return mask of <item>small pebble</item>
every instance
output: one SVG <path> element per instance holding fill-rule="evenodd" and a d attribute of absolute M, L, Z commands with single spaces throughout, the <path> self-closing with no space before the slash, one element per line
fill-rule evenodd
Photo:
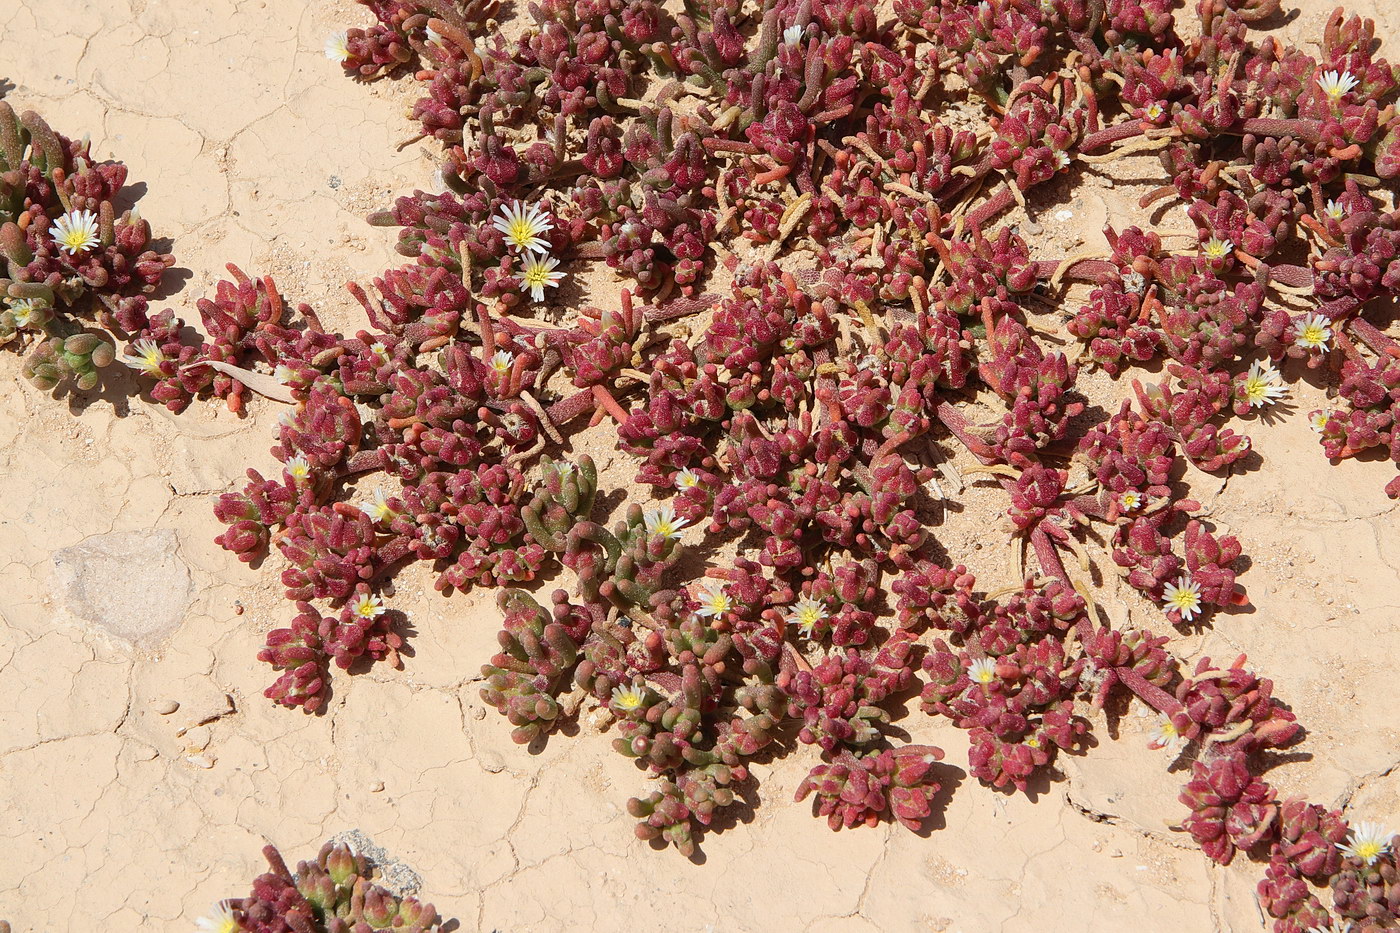
<path fill-rule="evenodd" d="M 188 750 L 196 752 L 202 751 L 208 747 L 212 737 L 211 731 L 206 726 L 200 726 L 188 730 L 185 735 Z"/>
<path fill-rule="evenodd" d="M 383 781 L 375 781 L 370 783 L 368 788 L 371 793 L 378 793 L 384 791 L 385 785 Z"/>
<path fill-rule="evenodd" d="M 215 760 L 212 756 L 205 754 L 185 756 L 188 762 L 196 767 L 207 770 L 214 766 Z"/>
<path fill-rule="evenodd" d="M 485 709 L 481 707 L 474 707 L 472 710 L 472 717 L 477 720 L 483 720 L 486 714 Z"/>
<path fill-rule="evenodd" d="M 482 768 L 489 773 L 500 773 L 504 768 L 504 763 L 502 758 L 497 753 L 490 751 L 485 751 L 478 756 L 478 760 Z"/>
<path fill-rule="evenodd" d="M 177 701 L 167 698 L 155 700 L 152 704 L 152 708 L 160 715 L 168 715 L 172 714 L 178 710 L 180 705 Z"/>

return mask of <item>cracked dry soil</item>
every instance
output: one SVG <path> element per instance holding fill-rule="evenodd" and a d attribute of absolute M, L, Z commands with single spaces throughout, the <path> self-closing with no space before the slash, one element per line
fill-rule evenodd
<path fill-rule="evenodd" d="M 269 674 L 253 658 L 266 630 L 286 622 L 273 566 L 253 571 L 216 546 L 210 498 L 240 480 L 247 465 L 268 469 L 273 406 L 255 401 L 246 420 L 201 403 L 179 416 L 122 393 L 52 400 L 20 378 L 20 358 L 0 354 L 0 729 L 0 912 L 17 930 L 185 931 L 213 900 L 244 893 L 268 840 L 292 859 L 310 857 L 324 838 L 357 828 L 422 877 L 422 894 L 465 931 L 643 930 L 918 931 L 1258 931 L 1264 927 L 1252 894 L 1261 869 L 1245 861 L 1220 869 L 1169 827 L 1183 775 L 1145 747 L 1146 720 L 1131 713 L 1095 730 L 1098 746 L 1061 760 L 1062 778 L 1027 799 L 960 782 L 926 837 L 889 827 L 832 833 L 792 796 L 816 750 L 757 766 L 759 805 L 723 832 L 707 834 L 699 865 L 636 842 L 622 804 L 644 781 L 588 723 L 530 755 L 478 698 L 475 672 L 496 647 L 492 593 L 438 597 L 425 574 L 401 573 L 394 598 L 416 629 L 405 670 L 337 678 L 329 716 L 305 717 L 261 698 Z M 325 34 L 368 17 L 349 0 L 0 0 L 0 66 L 12 105 L 40 110 L 59 132 L 93 135 L 95 154 L 126 160 L 153 229 L 172 239 L 178 262 L 162 300 L 187 319 L 229 262 L 274 278 L 290 300 L 311 302 L 334 327 L 358 327 L 360 313 L 342 286 L 390 264 L 393 232 L 368 228 L 362 216 L 430 178 L 428 153 L 394 146 L 409 134 L 404 83 L 347 81 L 320 54 Z M 1324 461 L 1304 421 L 1322 391 L 1301 381 L 1279 418 L 1247 425 L 1263 465 L 1198 491 L 1212 521 L 1245 544 L 1252 613 L 1218 615 L 1205 631 L 1176 638 L 1182 658 L 1248 656 L 1310 730 L 1305 743 L 1269 774 L 1278 788 L 1379 820 L 1400 815 L 1400 732 L 1377 697 L 1393 695 L 1392 659 L 1400 652 L 1400 532 L 1383 491 L 1388 464 Z M 1068 194 L 1046 243 L 1097 246 L 1105 219 L 1122 224 L 1153 165 L 1143 158 Z M 978 540 L 999 502 L 972 487 L 937 534 L 989 591 L 1011 581 L 1003 546 Z M 966 744 L 959 731 L 913 715 L 899 724 L 964 763 Z M 1153 609 L 1110 578 L 1098 598 L 1114 619 L 1152 618 Z M 1384 0 L 1364 0 L 1352 10 L 1377 19 L 1382 35 L 1400 36 L 1400 14 Z M 1306 1 L 1289 34 L 1317 34 L 1330 3 Z M 621 458 L 604 476 L 624 486 L 631 472 Z"/>

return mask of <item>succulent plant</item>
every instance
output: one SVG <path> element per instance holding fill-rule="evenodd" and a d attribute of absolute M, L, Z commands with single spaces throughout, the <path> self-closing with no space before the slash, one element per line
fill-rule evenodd
<path fill-rule="evenodd" d="M 374 930 L 390 929 L 407 933 L 425 933 L 441 929 L 441 921 L 433 907 L 410 896 L 398 897 L 371 880 L 374 874 L 368 862 L 345 844 L 325 843 L 314 861 L 300 861 L 292 872 L 275 846 L 268 845 L 262 849 L 270 870 L 254 879 L 249 896 L 216 902 L 210 917 L 199 918 L 199 928 L 256 933 L 291 931 L 298 933 L 369 933 Z"/>

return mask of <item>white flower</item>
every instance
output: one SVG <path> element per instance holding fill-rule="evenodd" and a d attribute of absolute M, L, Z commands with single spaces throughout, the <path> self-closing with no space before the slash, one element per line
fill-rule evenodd
<path fill-rule="evenodd" d="M 689 524 L 689 520 L 675 516 L 672 506 L 664 505 L 654 510 L 649 510 L 644 513 L 644 526 L 649 534 L 659 535 L 667 539 L 672 539 L 680 537 L 682 530 Z"/>
<path fill-rule="evenodd" d="M 968 675 L 973 682 L 984 686 L 993 682 L 996 678 L 996 661 L 992 658 L 982 658 L 971 662 L 968 671 Z"/>
<path fill-rule="evenodd" d="M 62 250 L 74 255 L 84 252 L 99 245 L 99 231 L 97 215 L 91 211 L 71 211 L 63 215 L 51 226 L 49 233 L 57 242 Z"/>
<path fill-rule="evenodd" d="M 343 64 L 352 56 L 348 47 L 348 34 L 345 30 L 331 34 L 325 41 L 323 49 L 326 59 Z"/>
<path fill-rule="evenodd" d="M 516 200 L 510 206 L 502 205 L 501 214 L 493 219 L 493 226 L 504 234 L 508 245 L 516 250 L 543 253 L 547 252 L 549 244 L 541 235 L 552 229 L 552 223 L 544 214 L 538 205 L 531 205 L 527 211 L 522 203 Z"/>
<path fill-rule="evenodd" d="M 386 346 L 382 343 L 376 341 L 370 345 L 369 349 L 371 353 L 379 357 L 386 362 L 390 360 L 390 355 Z"/>
<path fill-rule="evenodd" d="M 241 928 L 235 916 L 230 901 L 225 900 L 214 903 L 210 915 L 197 918 L 195 922 L 197 930 L 201 933 L 237 933 Z"/>
<path fill-rule="evenodd" d="M 429 44 L 440 45 L 443 37 L 437 32 L 429 26 L 425 28 L 426 42 Z"/>
<path fill-rule="evenodd" d="M 1176 752 L 1186 744 L 1186 738 L 1180 734 L 1170 717 L 1164 715 L 1160 719 L 1153 731 L 1148 747 L 1155 750 L 1165 748 Z"/>
<path fill-rule="evenodd" d="M 1337 101 L 1344 95 L 1356 87 L 1359 82 L 1349 71 L 1341 71 L 1329 70 L 1320 73 L 1317 77 L 1317 82 L 1330 101 Z"/>
<path fill-rule="evenodd" d="M 1130 489 L 1125 491 L 1119 496 L 1118 503 L 1121 510 L 1125 512 L 1135 511 L 1143 505 L 1144 498 L 1139 491 Z"/>
<path fill-rule="evenodd" d="M 1251 366 L 1244 382 L 1243 390 L 1245 398 L 1249 405 L 1256 408 L 1267 406 L 1287 396 L 1288 390 L 1282 382 L 1279 372 L 1271 365 L 1266 366 L 1260 361 L 1255 361 Z"/>
<path fill-rule="evenodd" d="M 36 313 L 44 307 L 43 303 L 30 299 L 10 299 L 8 303 L 10 312 L 16 326 L 21 327 L 28 326 L 34 318 Z"/>
<path fill-rule="evenodd" d="M 1071 159 L 1068 153 L 1062 150 L 1055 150 L 1055 156 L 1057 161 L 1058 167 L 1062 169 L 1067 167 L 1070 165 Z"/>
<path fill-rule="evenodd" d="M 675 484 L 678 490 L 683 490 L 697 488 L 701 485 L 701 480 L 698 474 L 690 468 L 686 467 L 679 471 L 675 479 Z"/>
<path fill-rule="evenodd" d="M 515 358 L 513 352 L 501 350 L 496 352 L 491 358 L 489 364 L 493 371 L 501 375 L 509 373 Z"/>
<path fill-rule="evenodd" d="M 784 619 L 787 624 L 799 627 L 805 635 L 812 635 L 818 623 L 826 619 L 828 614 L 823 604 L 807 595 L 803 595 L 797 601 L 789 612 L 785 615 Z"/>
<path fill-rule="evenodd" d="M 1322 433 L 1325 429 L 1328 422 L 1334 413 L 1331 409 L 1327 409 L 1313 411 L 1308 418 L 1310 428 L 1317 433 Z"/>
<path fill-rule="evenodd" d="M 381 598 L 376 595 L 366 593 L 358 596 L 352 601 L 349 607 L 353 616 L 362 619 L 375 619 L 386 611 Z"/>
<path fill-rule="evenodd" d="M 696 611 L 697 615 L 703 617 L 717 616 L 729 611 L 732 607 L 732 601 L 722 586 L 709 585 L 701 589 L 698 595 L 700 606 Z"/>
<path fill-rule="evenodd" d="M 1158 102 L 1153 102 L 1144 109 L 1144 116 L 1151 121 L 1155 121 L 1161 118 L 1164 113 L 1164 108 L 1162 104 Z"/>
<path fill-rule="evenodd" d="M 630 685 L 625 687 L 621 686 L 615 687 L 612 692 L 612 704 L 622 711 L 631 711 L 640 708 L 645 702 L 647 698 L 647 687 L 635 687 Z"/>
<path fill-rule="evenodd" d="M 1212 236 L 1204 245 L 1203 250 L 1206 257 L 1212 260 L 1221 260 L 1228 257 L 1232 252 L 1234 248 L 1232 241 Z"/>
<path fill-rule="evenodd" d="M 1344 207 L 1336 201 L 1329 199 L 1326 204 L 1323 210 L 1324 214 L 1335 221 L 1339 221 L 1343 219 L 1345 215 Z"/>
<path fill-rule="evenodd" d="M 565 460 L 561 460 L 553 466 L 560 477 L 566 477 L 573 474 L 575 468 L 572 462 Z"/>
<path fill-rule="evenodd" d="M 783 43 L 790 46 L 796 44 L 801 41 L 804 32 L 803 27 L 795 24 L 786 28 L 783 32 Z"/>
<path fill-rule="evenodd" d="M 133 353 L 123 354 L 120 358 L 123 363 L 129 367 L 154 376 L 162 376 L 161 365 L 167 358 L 154 341 L 146 339 L 136 341 L 132 347 Z"/>
<path fill-rule="evenodd" d="M 284 469 L 294 482 L 298 482 L 308 480 L 311 474 L 311 470 L 308 460 L 302 455 L 297 455 L 286 462 Z"/>
<path fill-rule="evenodd" d="M 387 497 L 383 489 L 376 489 L 370 502 L 362 503 L 358 506 L 372 521 L 386 523 L 391 521 L 399 514 L 389 505 Z"/>
<path fill-rule="evenodd" d="M 298 372 L 295 368 L 279 363 L 274 369 L 274 378 L 279 382 L 285 385 L 290 385 L 299 381 L 299 376 Z"/>
<path fill-rule="evenodd" d="M 1122 285 L 1125 291 L 1134 294 L 1142 294 L 1146 289 L 1146 279 L 1142 274 L 1136 271 L 1130 271 L 1122 277 Z"/>
<path fill-rule="evenodd" d="M 1191 580 L 1189 576 L 1183 575 L 1174 583 L 1166 583 L 1163 595 L 1163 605 L 1168 610 L 1176 610 L 1184 621 L 1191 621 L 1203 610 L 1199 584 Z"/>
<path fill-rule="evenodd" d="M 1312 311 L 1298 324 L 1295 340 L 1296 344 L 1307 349 L 1326 349 L 1332 336 L 1329 319 Z"/>
<path fill-rule="evenodd" d="M 1366 865 L 1372 865 L 1380 856 L 1389 852 L 1392 833 L 1377 822 L 1362 822 L 1353 827 L 1346 844 L 1337 844 L 1344 857 L 1360 859 Z"/>
<path fill-rule="evenodd" d="M 557 288 L 566 273 L 553 271 L 559 264 L 559 260 L 551 256 L 539 256 L 531 254 L 525 261 L 520 277 L 520 288 L 522 292 L 528 292 L 535 302 L 544 301 L 545 287 Z"/>

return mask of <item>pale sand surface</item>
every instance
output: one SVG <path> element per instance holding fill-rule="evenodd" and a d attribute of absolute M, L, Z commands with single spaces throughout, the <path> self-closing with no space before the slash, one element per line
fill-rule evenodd
<path fill-rule="evenodd" d="M 1221 869 L 1166 825 L 1185 815 L 1175 798 L 1184 777 L 1147 748 L 1141 708 L 1094 730 L 1099 742 L 1031 800 L 961 781 L 926 837 L 888 826 L 832 833 L 791 795 L 818 755 L 810 746 L 758 767 L 758 806 L 725 831 L 705 835 L 700 865 L 635 841 L 622 804 L 646 783 L 587 721 L 534 754 L 510 743 L 508 726 L 478 698 L 478 667 L 494 652 L 498 617 L 489 592 L 440 598 L 422 568 L 400 575 L 394 600 L 416 629 L 405 670 L 336 677 L 329 716 L 311 717 L 276 707 L 260 695 L 271 673 L 253 658 L 266 632 L 291 618 L 277 581 L 278 557 L 254 571 L 213 544 L 212 496 L 234 487 L 249 464 L 268 471 L 275 406 L 258 399 L 245 420 L 202 402 L 178 417 L 137 398 L 51 399 L 22 380 L 18 356 L 0 352 L 0 913 L 16 930 L 186 931 L 215 898 L 245 894 L 269 840 L 291 860 L 310 857 L 325 837 L 357 827 L 423 877 L 423 894 L 464 931 L 1251 931 L 1263 928 L 1252 894 L 1262 867 L 1243 860 Z M 394 151 L 409 129 L 410 82 L 352 83 L 321 55 L 325 35 L 369 16 L 347 0 L 0 0 L 0 71 L 15 109 L 36 108 L 65 135 L 92 134 L 95 154 L 126 160 L 156 235 L 171 237 L 178 264 L 164 301 L 188 320 L 231 260 L 252 274 L 273 274 L 291 302 L 308 301 L 338 328 L 364 324 L 342 284 L 390 265 L 393 231 L 367 227 L 363 214 L 429 181 L 431 162 L 417 146 Z M 1268 775 L 1281 793 L 1341 805 L 1360 819 L 1400 819 L 1400 734 L 1391 709 L 1400 644 L 1400 532 L 1382 488 L 1395 467 L 1375 461 L 1328 466 L 1304 421 L 1323 389 L 1298 380 L 1293 403 L 1274 418 L 1243 423 L 1261 456 L 1254 471 L 1224 479 L 1196 476 L 1195 491 L 1216 527 L 1239 536 L 1252 563 L 1243 577 L 1255 611 L 1215 616 L 1205 631 L 1174 639 L 1185 659 L 1248 655 L 1310 731 L 1305 741 Z M 1118 169 L 1121 186 L 1096 177 L 1045 209 L 1033 248 L 1052 253 L 1100 241 L 1102 223 L 1141 219 L 1126 203 L 1157 182 L 1150 159 Z M 937 534 L 989 591 L 1011 580 L 1003 534 L 985 532 L 1005 506 L 1000 493 L 974 486 Z M 1114 620 L 1170 628 L 1134 592 L 1110 578 L 1098 598 Z M 899 725 L 966 765 L 964 734 L 913 711 Z M 1377 18 L 1382 35 L 1400 36 L 1400 10 L 1369 0 L 1350 9 Z M 588 439 L 612 487 L 628 484 L 632 466 Z M 1318 35 L 1329 4 L 1308 1 L 1287 35 Z M 1101 379 L 1085 387 L 1105 407 L 1122 388 Z"/>

